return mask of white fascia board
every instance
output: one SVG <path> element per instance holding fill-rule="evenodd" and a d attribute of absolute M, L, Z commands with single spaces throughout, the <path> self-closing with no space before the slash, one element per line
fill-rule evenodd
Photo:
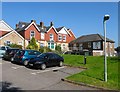
<path fill-rule="evenodd" d="M 24 39 L 19 33 L 14 30 L 11 31 L 11 32 L 1 37 L 0 39 L 2 39 L 7 36 L 14 32 L 21 38 L 24 40 Z"/>
<path fill-rule="evenodd" d="M 34 22 L 30 22 L 32 23 L 27 27 L 24 29 L 27 30 L 33 23 L 39 32 L 40 32 L 40 30 Z"/>
<path fill-rule="evenodd" d="M 51 26 L 47 32 L 49 32 L 51 29 L 52 27 L 54 29 L 57 34 L 58 34 L 58 33 L 55 27 L 53 26 Z"/>
<path fill-rule="evenodd" d="M 71 36 L 73 36 L 68 32 L 66 27 L 61 28 L 63 29 L 64 28 L 67 33 Z"/>
<path fill-rule="evenodd" d="M 12 31 L 14 29 L 8 25 L 4 20 L 0 20 L 0 25 L 2 23 L 6 26 Z M 1 28 L 1 30 L 2 30 L 2 29 Z M 4 30 L 4 29 L 3 28 L 3 30 Z M 6 30 L 5 29 L 5 31 L 6 31 Z"/>

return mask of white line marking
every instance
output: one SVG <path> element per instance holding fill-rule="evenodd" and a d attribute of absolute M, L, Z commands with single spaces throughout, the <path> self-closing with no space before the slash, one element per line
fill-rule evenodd
<path fill-rule="evenodd" d="M 15 67 L 11 67 L 11 68 L 16 69 L 24 67 L 25 66 L 19 66 Z"/>
<path fill-rule="evenodd" d="M 1 62 L 0 64 L 2 64 Z"/>
<path fill-rule="evenodd" d="M 67 66 L 63 67 L 59 67 L 47 70 L 43 70 L 36 72 L 30 73 L 34 75 L 47 72 L 56 70 L 61 69 L 66 67 Z"/>

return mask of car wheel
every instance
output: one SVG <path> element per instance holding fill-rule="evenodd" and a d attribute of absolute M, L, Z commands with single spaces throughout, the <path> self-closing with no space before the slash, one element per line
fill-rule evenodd
<path fill-rule="evenodd" d="M 59 63 L 60 68 L 61 67 L 63 66 L 63 62 L 61 60 Z"/>
<path fill-rule="evenodd" d="M 13 56 L 10 60 L 11 60 L 12 63 L 14 60 Z"/>
<path fill-rule="evenodd" d="M 24 63 L 25 66 L 28 66 L 28 60 L 25 60 Z"/>
<path fill-rule="evenodd" d="M 46 64 L 41 64 L 40 68 L 43 70 L 47 69 L 46 68 Z"/>

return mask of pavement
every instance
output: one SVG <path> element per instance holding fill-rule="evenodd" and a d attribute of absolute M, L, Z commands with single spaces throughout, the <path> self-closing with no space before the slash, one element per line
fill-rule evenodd
<path fill-rule="evenodd" d="M 77 85 L 63 81 L 60 80 L 62 79 L 73 74 L 83 71 L 83 69 L 78 68 L 74 68 L 65 66 L 61 67 L 52 67 L 48 68 L 45 70 L 41 70 L 30 68 L 26 68 L 25 66 L 11 63 L 11 62 L 3 60 L 0 60 L 0 67 L 2 71 L 0 71 L 0 75 L 3 75 L 0 78 L 1 78 L 0 82 L 0 86 L 2 83 L 2 87 L 0 89 L 2 88 L 3 92 L 5 90 L 98 90 L 100 89 L 85 86 L 79 85 Z"/>

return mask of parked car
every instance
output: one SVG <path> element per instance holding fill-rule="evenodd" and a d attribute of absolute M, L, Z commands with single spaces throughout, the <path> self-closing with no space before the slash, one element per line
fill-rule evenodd
<path fill-rule="evenodd" d="M 57 54 L 53 53 L 43 53 L 39 55 L 35 58 L 31 59 L 30 58 L 28 65 L 30 66 L 31 65 L 37 68 L 39 68 L 43 70 L 47 68 L 45 67 L 52 66 L 61 66 L 59 67 L 63 66 L 64 58 Z"/>
<path fill-rule="evenodd" d="M 7 49 L 8 49 L 12 48 L 8 46 L 1 46 L 0 49 L 0 57 L 1 59 L 4 55 Z"/>
<path fill-rule="evenodd" d="M 32 58 L 36 57 L 36 56 L 41 54 L 41 52 L 34 50 L 20 50 L 14 55 L 13 60 L 12 62 L 15 63 L 13 62 L 24 64 L 25 66 L 28 65 L 28 60 Z"/>
<path fill-rule="evenodd" d="M 3 59 L 13 61 L 13 59 L 14 55 L 18 52 L 17 51 L 21 50 L 17 48 L 12 48 L 7 50 L 6 51 L 6 52 L 3 57 Z"/>

